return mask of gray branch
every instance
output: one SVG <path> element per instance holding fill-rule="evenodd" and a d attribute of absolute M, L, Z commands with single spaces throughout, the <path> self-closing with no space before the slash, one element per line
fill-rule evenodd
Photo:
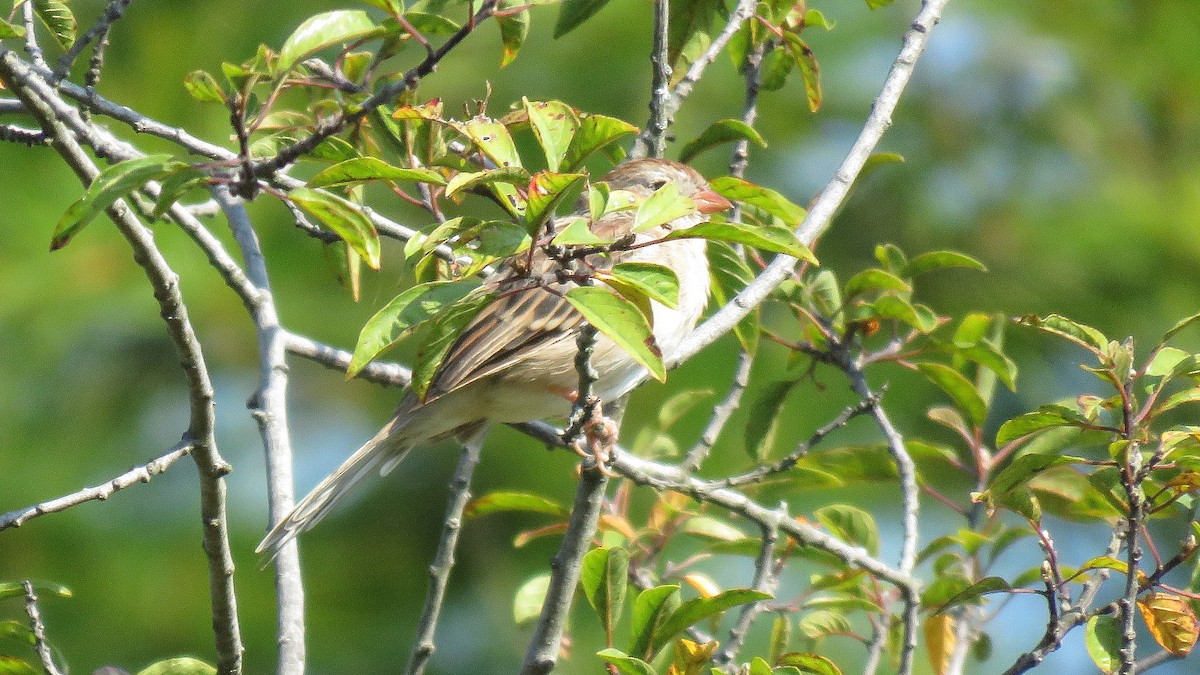
<path fill-rule="evenodd" d="M 207 555 L 218 666 L 221 673 L 241 674 L 243 649 L 238 625 L 236 597 L 233 584 L 234 565 L 229 544 L 224 475 L 231 470 L 216 448 L 212 386 L 199 342 L 192 326 L 179 287 L 178 278 L 154 243 L 152 231 L 139 222 L 122 199 L 106 211 L 132 248 L 134 260 L 143 270 L 153 289 L 169 333 L 177 348 L 188 384 L 190 404 L 190 424 L 184 440 L 193 444 L 192 455 L 199 469 L 204 549 Z M 47 83 L 11 51 L 0 45 L 0 79 L 14 92 L 53 140 L 53 146 L 86 186 L 100 173 L 75 137 L 94 138 L 92 131 L 76 110 L 65 103 Z"/>
<path fill-rule="evenodd" d="M 451 571 L 455 562 L 455 553 L 466 507 L 471 495 L 469 490 L 474 471 L 479 461 L 484 438 L 484 434 L 478 434 L 465 444 L 449 488 L 450 492 L 441 537 L 430 570 L 430 583 L 419 623 L 418 634 L 405 671 L 406 675 L 420 675 L 435 650 L 435 633 Z"/>
<path fill-rule="evenodd" d="M 183 442 L 166 454 L 144 465 L 136 467 L 104 483 L 31 506 L 0 515 L 0 531 L 10 528 L 16 528 L 33 519 L 41 516 L 59 512 L 89 501 L 104 501 L 116 492 L 139 483 L 147 483 L 156 476 L 164 472 L 177 461 L 188 454 L 192 448 L 191 442 Z"/>
<path fill-rule="evenodd" d="M 62 671 L 56 666 L 47 640 L 45 628 L 37 603 L 38 598 L 30 581 L 24 580 L 23 584 L 26 612 L 30 622 L 30 627 L 34 640 L 34 648 L 46 675 L 62 675 Z"/>
<path fill-rule="evenodd" d="M 830 227 L 833 217 L 847 197 L 851 186 L 891 123 L 891 117 L 921 55 L 925 49 L 930 31 L 937 22 L 948 0 L 927 0 L 904 37 L 902 48 L 893 65 L 857 139 L 830 181 L 813 203 L 796 233 L 803 243 L 810 246 Z M 672 368 L 687 360 L 728 332 L 767 297 L 776 287 L 791 276 L 799 261 L 780 255 L 752 282 L 733 299 L 692 332 L 675 353 L 668 355 L 667 364 Z"/>
<path fill-rule="evenodd" d="M 247 403 L 259 427 L 265 455 L 270 526 L 286 517 L 295 505 L 292 447 L 287 412 L 288 367 L 286 360 L 287 333 L 281 327 L 262 250 L 244 204 L 221 185 L 214 189 L 213 194 L 223 210 L 243 256 L 247 275 L 255 290 L 250 308 L 258 339 L 260 376 L 259 387 Z M 303 675 L 305 662 L 304 589 L 297 546 L 294 538 L 279 549 L 273 559 L 277 600 L 278 674 L 283 675 Z"/>
<path fill-rule="evenodd" d="M 552 572 L 542 611 L 527 650 L 521 671 L 522 675 L 540 675 L 551 672 L 556 665 L 565 624 L 581 572 L 582 559 L 589 547 L 597 527 L 608 478 L 598 467 L 585 466 L 581 475 L 568 525 L 559 550 L 551 562 Z"/>

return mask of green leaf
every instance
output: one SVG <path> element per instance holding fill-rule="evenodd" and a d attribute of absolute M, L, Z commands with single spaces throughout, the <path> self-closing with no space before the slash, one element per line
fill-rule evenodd
<path fill-rule="evenodd" d="M 450 35 L 456 32 L 461 28 L 459 24 L 440 14 L 417 11 L 405 12 L 404 17 L 414 29 L 426 36 L 435 35 Z"/>
<path fill-rule="evenodd" d="M 569 290 L 565 297 L 599 331 L 617 344 L 660 381 L 666 381 L 666 370 L 662 360 L 662 354 L 643 315 L 633 303 L 605 289 L 594 287 L 579 287 Z"/>
<path fill-rule="evenodd" d="M 461 125 L 462 132 L 485 154 L 500 168 L 522 166 L 516 147 L 509 131 L 503 124 L 484 118 L 476 118 Z"/>
<path fill-rule="evenodd" d="M 553 35 L 557 40 L 589 19 L 607 4 L 609 0 L 564 0 L 561 5 Z"/>
<path fill-rule="evenodd" d="M 710 242 L 707 248 L 712 297 L 717 305 L 724 305 L 729 301 L 755 277 L 741 253 L 728 244 L 721 242 Z M 756 307 L 734 327 L 734 333 L 745 352 L 753 356 L 756 352 L 760 336 L 760 309 Z"/>
<path fill-rule="evenodd" d="M 804 18 L 804 27 L 817 27 L 822 28 L 828 31 L 833 30 L 836 26 L 836 22 L 828 19 L 825 16 L 821 11 L 810 7 L 805 13 Z"/>
<path fill-rule="evenodd" d="M 651 299 L 669 308 L 677 308 L 679 298 L 679 281 L 674 271 L 667 267 L 655 263 L 628 262 L 615 264 L 609 272 L 597 275 L 607 283 L 614 280 L 621 284 L 632 286 Z"/>
<path fill-rule="evenodd" d="M 832 661 L 826 657 L 815 654 L 794 652 L 781 655 L 776 661 L 776 666 L 789 666 L 797 668 L 802 673 L 810 673 L 814 675 L 842 675 L 842 670 Z"/>
<path fill-rule="evenodd" d="M 677 634 L 689 627 L 723 612 L 731 607 L 772 598 L 771 594 L 751 589 L 731 589 L 712 597 L 699 597 L 684 602 L 670 614 L 669 618 L 655 630 L 650 652 L 650 658 L 657 653 Z"/>
<path fill-rule="evenodd" d="M 279 72 L 285 72 L 310 55 L 327 47 L 337 44 L 357 41 L 380 29 L 363 10 L 336 10 L 315 15 L 304 21 L 287 39 L 280 50 L 276 67 Z"/>
<path fill-rule="evenodd" d="M 0 18 L 0 39 L 11 38 L 19 38 L 25 36 L 25 30 L 22 26 L 15 25 Z"/>
<path fill-rule="evenodd" d="M 898 153 L 884 152 L 873 153 L 868 157 L 859 173 L 858 182 L 870 175 L 882 167 L 891 164 L 901 164 L 905 162 L 905 158 Z M 817 10 L 809 9 L 810 13 Z"/>
<path fill-rule="evenodd" d="M 338 235 L 371 269 L 379 269 L 381 249 L 378 234 L 373 224 L 357 205 L 344 198 L 324 192 L 307 188 L 297 188 L 288 193 L 288 198 L 326 227 Z"/>
<path fill-rule="evenodd" d="M 1187 403 L 1191 403 L 1200 402 L 1200 388 L 1191 388 L 1174 393 L 1156 407 L 1156 413 L 1161 413 Z"/>
<path fill-rule="evenodd" d="M 891 4 L 895 0 L 865 0 L 867 5 L 869 9 L 873 10 L 882 8 L 887 6 Z"/>
<path fill-rule="evenodd" d="M 1050 468 L 1066 464 L 1078 463 L 1085 460 L 1074 456 L 1060 455 L 1024 454 L 1017 457 L 994 476 L 988 487 L 988 492 L 993 494 L 1006 493 L 1018 488 L 1025 487 L 1034 476 Z"/>
<path fill-rule="evenodd" d="M 500 30 L 502 45 L 502 53 L 500 63 L 501 69 L 513 61 L 528 36 L 530 24 L 530 13 L 528 9 L 521 9 L 520 11 L 499 13 L 493 14 Z M 508 1 L 499 3 L 500 10 L 519 3 Z"/>
<path fill-rule="evenodd" d="M 1165 342 L 1189 326 L 1199 321 L 1200 321 L 1200 312 L 1183 319 L 1178 322 L 1169 330 L 1163 335 L 1163 342 Z"/>
<path fill-rule="evenodd" d="M 938 270 L 954 268 L 962 268 L 986 271 L 986 267 L 976 259 L 958 252 L 945 250 L 929 252 L 918 255 L 909 261 L 900 273 L 902 277 L 910 278 Z"/>
<path fill-rule="evenodd" d="M 35 581 L 31 583 L 35 592 L 40 595 L 50 594 L 62 597 L 73 597 L 72 591 L 68 588 L 59 584 L 48 582 Z M 25 593 L 23 583 L 19 582 L 0 582 L 0 600 L 15 597 L 24 597 Z"/>
<path fill-rule="evenodd" d="M 636 133 L 638 128 L 619 119 L 598 115 L 589 115 L 582 118 L 579 126 L 572 138 L 560 165 L 560 170 L 566 172 L 577 171 L 591 154 L 626 136 Z"/>
<path fill-rule="evenodd" d="M 597 656 L 616 667 L 617 672 L 623 675 L 657 675 L 652 666 L 641 660 L 627 655 L 623 652 L 614 648 L 608 648 L 596 653 Z"/>
<path fill-rule="evenodd" d="M 591 231 L 588 219 L 583 217 L 576 217 L 570 219 L 552 240 L 551 244 L 562 246 L 581 246 L 604 245 L 613 241 L 598 236 Z"/>
<path fill-rule="evenodd" d="M 650 650 L 653 639 L 658 630 L 681 604 L 679 585 L 665 585 L 643 590 L 635 599 L 631 616 L 633 644 L 628 653 L 650 659 L 653 655 Z"/>
<path fill-rule="evenodd" d="M 1080 345 L 1100 356 L 1106 351 L 1109 341 L 1100 331 L 1090 326 L 1076 322 L 1056 314 L 1051 314 L 1044 318 L 1040 318 L 1034 315 L 1028 315 L 1018 319 L 1018 323 L 1038 329 L 1048 333 L 1057 335 Z"/>
<path fill-rule="evenodd" d="M 1088 620 L 1085 630 L 1085 641 L 1087 652 L 1097 667 L 1104 673 L 1114 673 L 1119 667 L 1121 662 L 1120 653 L 1122 641 L 1121 635 L 1122 631 L 1118 620 L 1110 615 L 1097 615 Z"/>
<path fill-rule="evenodd" d="M 795 60 L 791 56 L 786 49 L 776 47 L 766 52 L 762 61 L 761 74 L 761 87 L 763 91 L 777 91 L 783 87 L 795 64 Z"/>
<path fill-rule="evenodd" d="M 956 349 L 955 353 L 993 371 L 1010 390 L 1015 391 L 1015 379 L 1017 375 L 1017 367 L 1014 361 L 1002 352 L 990 342 L 982 339 L 977 345 Z"/>
<path fill-rule="evenodd" d="M 753 401 L 748 410 L 749 419 L 753 421 L 746 426 L 744 442 L 747 453 L 757 462 L 763 462 L 769 454 L 779 425 L 780 415 L 788 395 L 799 382 L 793 379 L 774 382 L 768 385 Z"/>
<path fill-rule="evenodd" d="M 1002 448 L 1012 441 L 1029 434 L 1053 427 L 1072 426 L 1080 427 L 1088 424 L 1088 420 L 1073 409 L 1060 405 L 1045 405 L 1032 412 L 1023 414 L 1004 423 L 998 431 L 996 439 L 996 448 Z"/>
<path fill-rule="evenodd" d="M 806 210 L 793 203 L 777 191 L 731 176 L 715 178 L 710 184 L 712 189 L 728 199 L 758 207 L 783 220 L 785 224 L 792 228 L 799 226 L 806 214 Z"/>
<path fill-rule="evenodd" d="M 912 291 L 912 287 L 902 279 L 884 270 L 876 268 L 871 268 L 860 271 L 847 281 L 844 294 L 848 298 L 864 293 L 880 290 L 894 290 L 904 292 Z"/>
<path fill-rule="evenodd" d="M 347 378 L 353 378 L 370 362 L 397 342 L 403 335 L 416 326 L 433 318 L 471 293 L 479 284 L 474 279 L 450 282 L 440 281 L 423 284 L 407 289 L 391 301 L 368 320 L 360 332 L 353 356 L 347 370 Z"/>
<path fill-rule="evenodd" d="M 812 51 L 797 33 L 784 32 L 786 50 L 800 71 L 810 111 L 815 113 L 820 109 L 823 99 L 819 65 Z"/>
<path fill-rule="evenodd" d="M 510 185 L 519 184 L 523 187 L 531 178 L 528 172 L 522 167 L 506 167 L 475 172 L 461 172 L 453 176 L 447 184 L 444 196 L 452 197 L 462 191 L 485 185 L 506 184 Z"/>
<path fill-rule="evenodd" d="M 1163 347 L 1157 351 L 1151 361 L 1146 367 L 1146 374 L 1155 377 L 1174 376 L 1174 371 L 1177 365 L 1192 357 L 1188 352 L 1172 347 Z"/>
<path fill-rule="evenodd" d="M 425 400 L 428 395 L 429 389 L 441 368 L 443 360 L 461 333 L 480 311 L 495 299 L 494 293 L 472 294 L 452 305 L 422 327 L 423 345 L 417 352 L 413 368 L 411 388 L 421 400 Z"/>
<path fill-rule="evenodd" d="M 1114 570 L 1122 574 L 1126 574 L 1128 570 L 1128 565 L 1127 561 L 1119 560 L 1110 556 L 1099 556 L 1088 561 L 1079 568 L 1080 572 L 1091 569 L 1109 569 Z"/>
<path fill-rule="evenodd" d="M 658 226 L 682 216 L 689 215 L 695 211 L 695 204 L 690 198 L 680 195 L 678 184 L 669 181 L 640 203 L 638 205 L 631 231 L 640 232 Z"/>
<path fill-rule="evenodd" d="M 208 180 L 207 176 L 197 168 L 187 165 L 183 165 L 173 172 L 161 178 L 159 195 L 151 216 L 156 219 L 160 218 L 180 199 L 190 190 L 206 185 Z"/>
<path fill-rule="evenodd" d="M 561 101 L 531 102 L 523 97 L 524 108 L 529 118 L 530 124 L 546 158 L 549 171 L 558 173 L 562 159 L 566 154 L 576 130 L 580 124 L 573 109 Z"/>
<path fill-rule="evenodd" d="M 808 613 L 800 619 L 797 626 L 801 633 L 811 639 L 819 639 L 830 635 L 847 634 L 852 630 L 847 618 L 842 612 L 821 609 Z"/>
<path fill-rule="evenodd" d="M 724 4 L 718 0 L 678 0 L 669 4 L 668 25 L 668 65 L 675 67 L 687 44 L 700 36 L 706 36 L 718 11 L 724 10 Z"/>
<path fill-rule="evenodd" d="M 140 671 L 136 675 L 214 675 L 218 672 L 215 667 L 196 659 L 188 657 L 178 657 L 157 662 Z"/>
<path fill-rule="evenodd" d="M 598 615 L 608 641 L 612 641 L 613 631 L 624 609 L 628 578 L 629 554 L 625 549 L 618 547 L 593 549 L 583 557 L 580 584 L 589 602 Z"/>
<path fill-rule="evenodd" d="M 77 32 L 77 21 L 66 0 L 32 0 L 35 14 L 50 30 L 59 46 L 64 50 L 69 50 L 76 40 Z"/>
<path fill-rule="evenodd" d="M 525 512 L 540 513 L 555 516 L 565 516 L 569 514 L 569 509 L 558 503 L 544 496 L 528 493 L 504 491 L 498 491 L 489 493 L 476 499 L 469 503 L 464 512 L 465 518 L 476 518 L 495 513 L 504 512 Z"/>
<path fill-rule="evenodd" d="M 768 226 L 757 226 L 732 222 L 710 222 L 700 224 L 690 228 L 672 231 L 664 240 L 688 238 L 698 238 L 739 243 L 764 251 L 784 254 L 814 264 L 818 264 L 817 259 L 809 249 L 788 229 Z"/>
<path fill-rule="evenodd" d="M 584 174 L 564 174 L 548 172 L 540 172 L 535 174 L 529 184 L 525 214 L 526 230 L 531 236 L 535 236 L 544 224 L 553 217 L 555 210 L 571 193 L 571 189 L 585 179 Z"/>
<path fill-rule="evenodd" d="M 951 397 L 959 408 L 966 412 L 975 426 L 982 426 L 986 418 L 987 412 L 987 406 L 973 383 L 956 370 L 948 366 L 937 363 L 926 362 L 916 364 L 917 369 L 931 382 L 940 388 Z"/>
<path fill-rule="evenodd" d="M 204 70 L 195 70 L 186 75 L 183 82 L 186 90 L 195 100 L 202 102 L 212 102 L 222 104 L 226 103 L 226 96 L 213 76 Z"/>
<path fill-rule="evenodd" d="M 186 165 L 172 160 L 170 155 L 162 154 L 142 157 L 123 161 L 108 167 L 99 174 L 87 189 L 83 197 L 70 205 L 57 224 L 51 241 L 50 250 L 57 250 L 66 245 L 81 229 L 118 200 L 139 188 L 148 181 Z"/>
<path fill-rule="evenodd" d="M 767 144 L 760 134 L 752 127 L 740 120 L 734 119 L 724 119 L 714 122 L 695 139 L 683 146 L 680 151 L 680 161 L 687 164 L 697 155 L 720 144 L 742 140 L 751 142 L 762 148 L 766 148 Z"/>
<path fill-rule="evenodd" d="M 776 661 L 784 654 L 791 639 L 792 628 L 790 616 L 787 613 L 779 612 L 773 622 L 770 636 L 768 653 L 772 662 Z"/>
<path fill-rule="evenodd" d="M 13 657 L 0 655 L 0 674 L 5 675 L 43 675 L 45 671 L 40 668 L 36 668 L 31 664 L 26 661 Z M 4 32 L 3 20 L 0 20 L 0 38 L 5 37 Z"/>
<path fill-rule="evenodd" d="M 0 638 L 5 638 L 17 641 L 30 646 L 35 646 L 37 639 L 35 635 L 30 627 L 18 621 L 12 620 L 8 620 L 0 622 Z M 4 669 L 4 662 L 0 660 L 0 674 L 6 674 L 9 672 Z"/>
<path fill-rule="evenodd" d="M 404 6 L 402 0 L 362 0 L 366 3 L 392 15 L 399 15 L 404 13 Z"/>
<path fill-rule="evenodd" d="M 1005 579 L 995 576 L 990 576 L 972 584 L 952 597 L 936 609 L 935 614 L 944 612 L 953 607 L 965 604 L 980 604 L 976 601 L 984 595 L 994 593 L 1011 591 L 1013 589 Z"/>
<path fill-rule="evenodd" d="M 551 578 L 550 572 L 535 575 L 520 586 L 514 596 L 513 605 L 513 615 L 515 623 L 519 626 L 538 618 L 542 609 Z"/>
<path fill-rule="evenodd" d="M 877 527 L 872 516 L 862 509 L 847 504 L 834 504 L 820 508 L 814 512 L 814 517 L 820 522 L 836 537 L 849 544 L 861 546 L 872 556 L 878 555 L 879 540 Z"/>
<path fill-rule="evenodd" d="M 327 167 L 309 179 L 306 185 L 312 188 L 323 188 L 353 184 L 373 180 L 391 180 L 422 182 L 438 185 L 446 185 L 446 179 L 439 173 L 429 169 L 396 167 L 374 157 L 357 157 Z"/>

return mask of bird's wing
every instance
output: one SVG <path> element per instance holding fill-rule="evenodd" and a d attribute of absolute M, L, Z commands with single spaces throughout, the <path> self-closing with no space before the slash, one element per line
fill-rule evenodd
<path fill-rule="evenodd" d="M 572 335 L 584 322 L 582 315 L 560 294 L 568 288 L 556 289 L 557 293 L 543 287 L 527 283 L 508 288 L 503 283 L 499 289 L 500 299 L 485 307 L 467 326 L 445 357 L 442 367 L 431 384 L 427 400 L 438 397 L 503 370 L 561 341 L 573 339 Z"/>
<path fill-rule="evenodd" d="M 564 341 L 574 339 L 575 331 L 585 323 L 584 317 L 562 296 L 575 284 L 552 283 L 548 289 L 528 279 L 511 277 L 499 282 L 496 289 L 499 299 L 486 307 L 469 323 L 445 357 L 440 371 L 434 378 L 428 391 L 426 402 L 494 374 L 535 355 L 554 348 Z M 627 232 L 633 221 L 633 211 L 624 210 L 611 213 L 589 224 L 589 228 L 599 236 L 614 240 Z M 536 274 L 549 274 L 557 265 L 540 250 L 535 250 L 530 265 Z M 607 266 L 610 262 L 593 255 L 587 262 L 598 267 Z M 558 221 L 559 228 L 571 218 L 563 218 Z"/>

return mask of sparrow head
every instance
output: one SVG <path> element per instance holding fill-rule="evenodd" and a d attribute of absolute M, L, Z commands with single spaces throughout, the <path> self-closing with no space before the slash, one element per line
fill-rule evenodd
<path fill-rule="evenodd" d="M 632 160 L 617 167 L 602 179 L 614 189 L 627 190 L 642 198 L 647 197 L 668 183 L 674 183 L 678 186 L 680 195 L 691 198 L 696 205 L 697 211 L 704 214 L 713 214 L 729 209 L 732 205 L 728 200 L 710 188 L 706 179 L 691 167 L 674 161 L 651 158 Z"/>

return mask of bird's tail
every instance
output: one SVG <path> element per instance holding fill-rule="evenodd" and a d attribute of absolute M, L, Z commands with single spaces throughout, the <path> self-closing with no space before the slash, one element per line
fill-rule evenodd
<path fill-rule="evenodd" d="M 411 448 L 398 442 L 394 435 L 398 420 L 393 420 L 373 438 L 356 451 L 333 472 L 308 493 L 281 521 L 277 523 L 258 546 L 256 552 L 264 555 L 264 565 L 275 558 L 285 545 L 300 533 L 310 529 L 326 516 L 333 506 L 360 481 L 375 470 L 386 474 L 406 456 Z"/>

